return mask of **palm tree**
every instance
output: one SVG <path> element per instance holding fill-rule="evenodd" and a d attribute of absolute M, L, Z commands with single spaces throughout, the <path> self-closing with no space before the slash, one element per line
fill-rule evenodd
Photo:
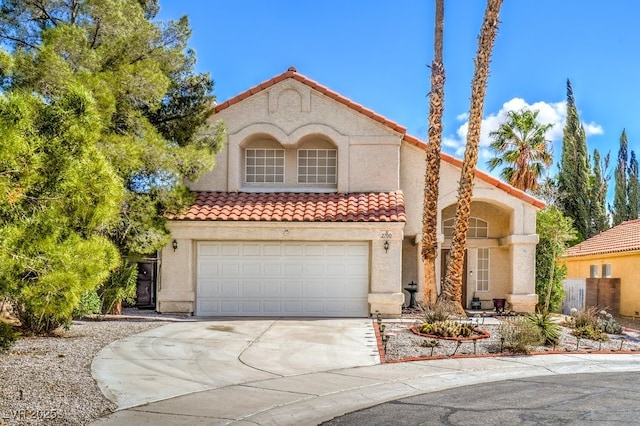
<path fill-rule="evenodd" d="M 462 306 L 462 275 L 464 268 L 466 241 L 475 173 L 477 162 L 484 101 L 488 77 L 490 60 L 499 22 L 499 14 L 502 0 L 488 0 L 484 18 L 479 38 L 478 48 L 475 60 L 475 69 L 472 84 L 469 124 L 465 151 L 459 184 L 458 196 L 450 256 L 442 289 L 439 299 L 452 304 L 464 316 L 464 310 Z"/>
<path fill-rule="evenodd" d="M 519 111 L 509 111 L 505 122 L 501 123 L 496 131 L 491 132 L 490 136 L 494 141 L 489 145 L 494 155 L 487 163 L 491 171 L 499 167 L 504 167 L 499 175 L 513 186 L 524 191 L 538 189 L 538 180 L 552 163 L 552 154 L 550 148 L 550 143 L 545 136 L 547 131 L 551 128 L 553 124 L 541 124 L 537 119 L 538 112 L 525 109 Z"/>
<path fill-rule="evenodd" d="M 444 0 L 436 0 L 435 19 L 434 58 L 431 67 L 431 90 L 429 94 L 430 103 L 429 118 L 428 143 L 425 149 L 426 153 L 426 163 L 423 210 L 422 237 L 422 257 L 424 265 L 424 273 L 423 304 L 431 306 L 435 304 L 437 293 L 435 270 L 438 244 L 437 239 L 437 221 L 439 188 L 440 158 L 442 131 L 442 120 L 444 105 L 444 94 L 445 72 L 442 52 L 443 48 Z"/>

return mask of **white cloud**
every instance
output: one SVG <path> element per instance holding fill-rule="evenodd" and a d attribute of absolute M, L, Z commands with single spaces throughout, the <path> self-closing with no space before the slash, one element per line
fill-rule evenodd
<path fill-rule="evenodd" d="M 503 104 L 500 110 L 485 116 L 482 122 L 480 144 L 480 151 L 479 156 L 481 160 L 487 160 L 492 157 L 488 147 L 491 142 L 490 133 L 498 128 L 500 124 L 504 122 L 509 111 L 516 111 L 526 108 L 532 110 L 538 110 L 538 122 L 545 124 L 552 124 L 546 135 L 552 143 L 561 141 L 566 115 L 566 102 L 551 103 L 540 101 L 530 104 L 521 98 L 513 98 Z M 468 129 L 468 112 L 456 116 L 457 121 L 465 121 L 456 128 L 455 135 L 443 136 L 443 146 L 450 152 L 460 158 L 464 155 L 464 151 Z M 603 134 L 602 125 L 593 122 L 584 124 L 586 136 Z M 483 168 L 486 161 L 479 161 L 478 167 Z"/>

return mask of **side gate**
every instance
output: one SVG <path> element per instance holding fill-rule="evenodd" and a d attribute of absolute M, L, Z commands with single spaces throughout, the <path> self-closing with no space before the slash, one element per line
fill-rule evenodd
<path fill-rule="evenodd" d="M 565 298 L 563 305 L 562 313 L 569 316 L 573 308 L 580 310 L 585 308 L 586 292 L 586 279 L 578 278 L 571 278 L 564 281 Z"/>

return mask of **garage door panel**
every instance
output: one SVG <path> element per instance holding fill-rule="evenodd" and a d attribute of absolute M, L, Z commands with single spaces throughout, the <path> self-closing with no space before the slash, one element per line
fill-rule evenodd
<path fill-rule="evenodd" d="M 261 281 L 242 281 L 242 295 L 249 297 L 260 297 L 261 293 Z"/>
<path fill-rule="evenodd" d="M 369 249 L 367 243 L 351 243 L 289 242 L 272 241 L 268 242 L 202 242 L 198 244 L 197 271 L 197 315 L 253 316 L 367 316 L 368 306 L 367 299 L 369 282 L 368 261 Z"/>
<path fill-rule="evenodd" d="M 237 297 L 241 294 L 240 287 L 240 281 L 222 281 L 219 288 L 219 297 Z"/>
<path fill-rule="evenodd" d="M 288 262 L 283 265 L 284 271 L 284 276 L 287 277 L 300 277 L 303 273 L 303 264 L 299 263 L 290 263 Z"/>
<path fill-rule="evenodd" d="M 303 315 L 304 311 L 303 302 L 300 300 L 285 300 L 283 303 L 283 313 L 286 315 Z"/>
<path fill-rule="evenodd" d="M 284 293 L 289 297 L 299 297 L 303 296 L 303 283 L 300 281 L 292 282 L 288 281 L 284 283 Z"/>
<path fill-rule="evenodd" d="M 225 262 L 219 264 L 220 272 L 220 276 L 224 276 L 223 277 L 227 276 L 236 277 L 240 276 L 240 271 L 241 265 L 235 262 Z"/>
<path fill-rule="evenodd" d="M 199 296 L 203 298 L 217 297 L 219 294 L 219 281 L 207 279 L 203 279 L 199 288 Z"/>
<path fill-rule="evenodd" d="M 279 298 L 283 296 L 282 282 L 272 282 L 266 281 L 268 282 L 263 282 L 262 291 L 262 296 L 267 298 L 271 297 L 275 298 Z"/>
<path fill-rule="evenodd" d="M 222 244 L 220 247 L 220 255 L 223 256 L 229 256 L 236 257 L 241 253 L 240 249 L 241 250 L 239 245 L 235 243 L 225 243 L 227 244 Z"/>
<path fill-rule="evenodd" d="M 242 271 L 242 275 L 243 277 L 250 276 L 262 276 L 262 272 L 261 265 L 257 263 L 255 264 L 242 264 L 241 267 Z"/>

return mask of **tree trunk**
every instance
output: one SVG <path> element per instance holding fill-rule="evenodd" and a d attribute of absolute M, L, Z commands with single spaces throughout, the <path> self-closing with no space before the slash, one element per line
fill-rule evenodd
<path fill-rule="evenodd" d="M 477 54 L 475 60 L 475 70 L 472 85 L 471 101 L 467 139 L 458 192 L 458 203 L 456 209 L 454 231 L 449 261 L 440 299 L 453 303 L 460 313 L 465 313 L 462 304 L 462 285 L 467 233 L 469 222 L 474 179 L 477 162 L 484 101 L 489 70 L 489 64 L 499 22 L 498 18 L 502 0 L 488 0 L 483 23 L 480 34 Z"/>
<path fill-rule="evenodd" d="M 435 271 L 438 245 L 437 240 L 437 225 L 441 144 L 442 130 L 442 120 L 444 105 L 444 92 L 445 72 L 442 60 L 444 16 L 444 0 L 436 0 L 434 51 L 434 59 L 431 66 L 431 81 L 428 142 L 425 152 L 426 164 L 423 211 L 422 244 L 422 256 L 424 267 L 423 305 L 433 306 L 436 302 L 437 288 Z"/>

